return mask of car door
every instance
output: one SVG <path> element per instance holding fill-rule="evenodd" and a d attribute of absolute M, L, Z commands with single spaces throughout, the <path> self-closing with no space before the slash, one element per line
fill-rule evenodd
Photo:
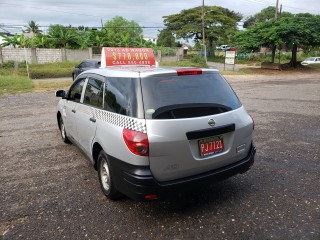
<path fill-rule="evenodd" d="M 88 156 L 91 156 L 91 147 L 95 134 L 97 126 L 97 120 L 95 116 L 95 109 L 103 109 L 103 97 L 104 83 L 102 79 L 98 79 L 93 77 L 89 77 L 85 86 L 84 93 L 83 97 L 80 104 L 77 108 L 77 131 L 78 141 L 82 148 Z"/>
<path fill-rule="evenodd" d="M 67 134 L 73 138 L 75 140 L 77 140 L 76 119 L 77 119 L 76 108 L 80 101 L 85 81 L 85 78 L 80 78 L 82 79 L 79 79 L 71 86 L 64 106 L 63 105 L 63 110 L 64 122 Z"/>

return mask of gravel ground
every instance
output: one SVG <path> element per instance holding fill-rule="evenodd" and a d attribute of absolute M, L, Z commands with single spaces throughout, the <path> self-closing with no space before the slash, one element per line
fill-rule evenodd
<path fill-rule="evenodd" d="M 255 120 L 256 125 L 254 137 L 257 148 L 256 162 L 252 169 L 243 175 L 239 175 L 195 192 L 174 196 L 169 200 L 144 203 L 136 202 L 126 198 L 116 202 L 106 199 L 100 189 L 96 172 L 89 162 L 75 146 L 65 144 L 61 141 L 55 117 L 57 100 L 52 92 L 9 95 L 0 95 L 0 157 L 1 161 L 0 178 L 1 183 L 0 206 L 0 239 L 184 239 L 320 239 L 320 91 L 320 82 L 319 75 L 250 76 L 226 76 L 245 106 Z"/>

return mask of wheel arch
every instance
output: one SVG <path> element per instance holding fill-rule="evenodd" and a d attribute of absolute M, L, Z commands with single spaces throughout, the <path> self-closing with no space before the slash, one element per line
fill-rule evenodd
<path fill-rule="evenodd" d="M 95 170 L 97 170 L 97 162 L 100 151 L 103 150 L 102 146 L 97 142 L 96 141 L 93 145 L 92 152 L 92 157 Z"/>
<path fill-rule="evenodd" d="M 61 116 L 62 118 L 60 111 L 58 111 L 57 114 L 57 121 L 59 129 L 61 130 L 61 127 L 59 123 Z"/>

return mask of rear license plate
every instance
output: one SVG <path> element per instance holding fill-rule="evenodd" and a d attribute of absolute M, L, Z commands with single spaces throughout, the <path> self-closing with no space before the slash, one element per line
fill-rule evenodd
<path fill-rule="evenodd" d="M 216 154 L 222 152 L 224 149 L 223 138 L 221 137 L 217 137 L 213 138 L 208 138 L 199 140 L 199 145 L 200 155 L 203 157 L 210 155 Z"/>

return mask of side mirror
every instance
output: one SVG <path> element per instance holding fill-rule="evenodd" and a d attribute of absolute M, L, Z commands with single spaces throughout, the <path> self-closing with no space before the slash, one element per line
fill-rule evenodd
<path fill-rule="evenodd" d="M 74 99 L 79 99 L 80 101 L 81 98 L 81 94 L 77 93 L 74 94 Z"/>
<path fill-rule="evenodd" d="M 65 98 L 66 96 L 66 92 L 63 90 L 59 90 L 57 91 L 56 91 L 55 95 L 56 97 L 60 97 Z"/>

